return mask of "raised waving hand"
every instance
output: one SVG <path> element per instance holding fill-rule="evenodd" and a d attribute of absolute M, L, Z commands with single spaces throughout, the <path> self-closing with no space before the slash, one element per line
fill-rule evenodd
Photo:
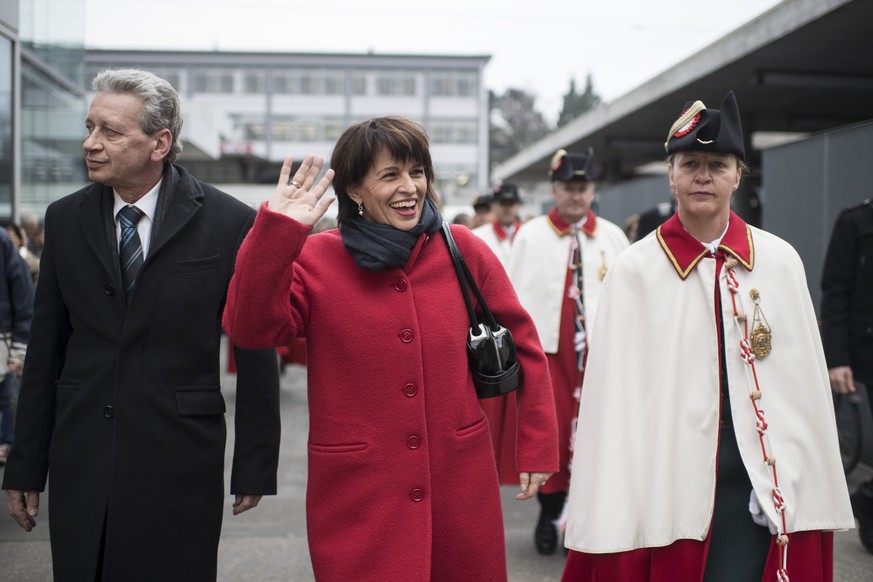
<path fill-rule="evenodd" d="M 311 226 L 315 225 L 336 198 L 325 195 L 335 173 L 329 168 L 320 180 L 316 181 L 325 161 L 319 156 L 307 155 L 296 172 L 291 177 L 292 157 L 287 157 L 281 169 L 277 186 L 275 191 L 268 203 L 268 208 L 272 211 L 286 215 L 304 224 Z"/>

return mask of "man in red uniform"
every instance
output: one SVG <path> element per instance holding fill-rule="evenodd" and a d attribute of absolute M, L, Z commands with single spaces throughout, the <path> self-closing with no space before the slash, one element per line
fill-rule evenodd
<path fill-rule="evenodd" d="M 558 150 L 549 169 L 555 206 L 548 214 L 531 219 L 522 226 L 515 238 L 507 271 L 522 304 L 532 316 L 548 360 L 559 426 L 560 469 L 537 494 L 542 510 L 535 529 L 535 545 L 539 553 L 550 554 L 557 548 L 560 519 L 569 486 L 572 436 L 590 327 L 595 316 L 603 278 L 608 268 L 629 242 L 620 227 L 596 215 L 591 208 L 595 195 L 593 151 L 589 148 L 584 155 Z M 512 433 L 513 422 L 503 421 L 504 444 Z M 501 476 L 505 479 L 517 472 L 514 467 L 505 467 L 501 465 Z M 498 461 L 507 456 L 500 447 Z M 512 412 L 508 405 L 505 416 Z"/>

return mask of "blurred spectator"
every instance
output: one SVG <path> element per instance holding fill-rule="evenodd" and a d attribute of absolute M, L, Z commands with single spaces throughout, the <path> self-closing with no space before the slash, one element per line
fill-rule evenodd
<path fill-rule="evenodd" d="M 453 218 L 452 223 L 461 225 L 469 228 L 471 224 L 472 220 L 469 214 L 465 213 L 459 213 Z"/>
<path fill-rule="evenodd" d="M 24 230 L 13 222 L 5 222 L 3 225 L 12 241 L 16 246 L 32 277 L 32 281 L 35 287 L 38 279 L 39 269 L 39 256 L 35 255 L 28 247 L 28 239 Z"/>
<path fill-rule="evenodd" d="M 484 194 L 475 198 L 472 205 L 475 213 L 469 226 L 472 230 L 484 224 L 490 223 L 494 218 L 492 209 L 493 199 L 492 194 Z"/>
<path fill-rule="evenodd" d="M 873 382 L 873 290 L 873 200 L 868 199 L 861 204 L 845 209 L 836 220 L 825 260 L 822 277 L 821 329 L 831 388 L 837 395 L 857 392 L 856 382 L 866 386 L 868 399 L 873 414 L 873 398 L 870 393 Z M 852 509 L 859 522 L 859 536 L 867 551 L 873 554 L 873 479 L 861 484 L 851 496 Z"/>
<path fill-rule="evenodd" d="M 636 237 L 632 240 L 640 240 L 652 232 L 674 214 L 677 208 L 674 201 L 661 203 L 654 207 L 640 214 L 636 232 Z"/>
<path fill-rule="evenodd" d="M 511 182 L 505 182 L 496 188 L 493 195 L 491 208 L 494 219 L 489 223 L 481 225 L 473 230 L 474 234 L 485 241 L 498 258 L 505 269 L 508 263 L 513 239 L 521 225 L 519 214 L 522 202 L 517 185 Z"/>
<path fill-rule="evenodd" d="M 31 214 L 25 214 L 21 216 L 20 223 L 26 237 L 26 243 L 29 249 L 35 256 L 39 257 L 42 251 L 44 240 L 43 226 L 35 215 Z"/>
<path fill-rule="evenodd" d="M 0 378 L 0 415 L 0 464 L 5 464 L 13 441 L 13 421 L 11 401 L 11 393 L 13 378 L 21 374 L 24 362 L 33 310 L 33 298 L 34 290 L 29 270 L 19 253 L 18 248 L 4 230 L 0 230 Z"/>

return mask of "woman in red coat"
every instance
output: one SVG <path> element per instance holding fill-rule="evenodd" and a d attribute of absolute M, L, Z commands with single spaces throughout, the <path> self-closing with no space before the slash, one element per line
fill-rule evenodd
<path fill-rule="evenodd" d="M 238 346 L 279 346 L 304 335 L 307 339 L 310 418 L 307 522 L 311 560 L 318 581 L 501 581 L 507 578 L 499 487 L 489 432 L 470 376 L 464 339 L 470 324 L 446 244 L 439 232 L 442 222 L 433 188 L 434 173 L 424 129 L 403 117 L 383 117 L 356 124 L 343 133 L 333 152 L 332 167 L 319 182 L 322 160 L 308 156 L 292 178 L 290 158 L 283 166 L 276 193 L 260 212 L 239 253 L 224 318 L 227 332 Z M 513 332 L 525 380 L 518 393 L 519 421 L 517 455 L 522 490 L 517 499 L 531 498 L 557 467 L 556 422 L 546 362 L 530 318 L 518 302 L 502 266 L 486 245 L 463 227 L 451 231 L 496 319 Z M 324 195 L 332 178 L 339 203 L 339 230 L 306 236 L 334 199 Z"/>

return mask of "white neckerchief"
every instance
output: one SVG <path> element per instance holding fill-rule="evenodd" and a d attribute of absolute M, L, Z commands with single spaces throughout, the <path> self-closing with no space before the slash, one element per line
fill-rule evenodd
<path fill-rule="evenodd" d="M 718 247 L 720 243 L 727 231 L 729 225 L 729 221 L 721 235 L 716 239 L 708 243 L 699 241 L 712 255 L 716 254 Z"/>
<path fill-rule="evenodd" d="M 498 224 L 501 229 L 507 237 L 507 238 L 512 239 L 514 234 L 516 230 L 516 223 L 512 223 L 514 224 L 508 227 L 501 225 L 503 224 Z"/>

